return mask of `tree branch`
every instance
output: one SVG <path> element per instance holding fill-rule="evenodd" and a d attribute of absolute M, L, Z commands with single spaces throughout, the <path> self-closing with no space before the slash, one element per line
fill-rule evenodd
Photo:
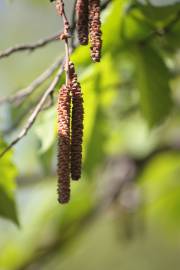
<path fill-rule="evenodd" d="M 58 34 L 42 39 L 38 40 L 37 42 L 33 43 L 18 45 L 17 45 L 13 47 L 8 48 L 4 51 L 0 53 L 0 59 L 5 58 L 13 54 L 13 53 L 25 51 L 32 51 L 39 48 L 43 47 L 48 44 L 58 40 L 59 34 Z"/>
<path fill-rule="evenodd" d="M 28 86 L 25 88 L 21 89 L 16 93 L 13 95 L 6 97 L 0 98 L 0 105 L 5 102 L 12 103 L 17 103 L 17 105 L 21 104 L 24 100 L 26 98 L 30 95 L 42 84 L 51 76 L 58 67 L 62 64 L 63 60 L 62 58 L 57 58 L 59 59 L 55 61 L 52 66 L 51 66 L 46 70 L 38 77 Z"/>
<path fill-rule="evenodd" d="M 52 82 L 46 91 L 45 91 L 37 105 L 34 109 L 28 120 L 26 124 L 22 130 L 16 138 L 5 148 L 3 152 L 0 153 L 0 157 L 1 159 L 4 155 L 5 154 L 26 135 L 32 126 L 36 119 L 38 115 L 42 109 L 49 95 L 50 96 L 52 94 L 63 72 L 63 66 L 62 64 L 57 74 Z"/>
<path fill-rule="evenodd" d="M 68 20 L 67 17 L 64 6 L 64 1 L 62 0 L 56 0 L 56 8 L 58 15 L 62 17 L 64 29 L 63 33 L 60 35 L 60 39 L 63 40 L 64 40 L 65 46 L 65 69 L 64 67 L 66 74 L 66 85 L 68 85 L 69 79 L 69 68 L 70 52 L 69 43 L 68 39 L 71 37 L 70 32 L 70 25 Z"/>

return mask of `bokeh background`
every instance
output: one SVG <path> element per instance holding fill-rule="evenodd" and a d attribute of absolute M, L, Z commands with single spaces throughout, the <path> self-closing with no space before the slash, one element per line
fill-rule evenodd
<path fill-rule="evenodd" d="M 85 111 L 83 155 L 83 172 L 81 181 L 72 184 L 72 201 L 66 206 L 58 205 L 56 190 L 56 147 L 57 143 L 56 104 L 57 93 L 64 80 L 63 76 L 55 90 L 53 103 L 40 113 L 37 120 L 27 135 L 10 151 L 0 161 L 0 270 L 67 270 L 85 269 L 90 270 L 108 269 L 119 270 L 160 270 L 179 269 L 180 261 L 180 112 L 180 16 L 180 0 L 170 0 L 148 1 L 112 0 L 102 12 L 103 47 L 102 62 L 92 65 L 89 54 L 89 48 L 78 47 L 72 55 L 83 90 Z M 7 48 L 17 44 L 32 43 L 61 31 L 62 27 L 61 21 L 56 15 L 54 4 L 46 0 L 16 0 L 10 1 L 0 0 L 0 53 Z M 64 45 L 57 41 L 31 52 L 20 52 L 0 60 L 0 100 L 27 86 L 59 57 L 64 55 Z M 30 96 L 20 104 L 4 102 L 0 102 L 0 151 L 15 138 L 24 125 L 37 102 L 52 80 L 56 72 Z M 66 0 L 66 9 L 71 20 L 74 1 Z"/>

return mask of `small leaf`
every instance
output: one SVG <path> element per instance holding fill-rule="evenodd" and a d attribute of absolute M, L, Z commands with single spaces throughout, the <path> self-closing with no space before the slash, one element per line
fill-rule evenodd
<path fill-rule="evenodd" d="M 55 131 L 56 123 L 56 110 L 53 106 L 52 108 L 44 112 L 38 120 L 38 121 L 35 128 L 35 132 L 37 135 L 39 139 L 41 144 L 39 152 L 41 153 L 41 154 L 46 152 L 51 147 L 55 140 L 56 136 L 56 129 Z"/>
<path fill-rule="evenodd" d="M 150 127 L 160 124 L 168 115 L 170 111 L 172 102 L 171 102 L 169 82 L 170 76 L 169 72 L 162 59 L 158 53 L 154 49 L 146 46 L 136 48 L 134 56 L 137 72 L 137 80 L 138 88 L 140 92 L 140 101 L 142 112 Z"/>
<path fill-rule="evenodd" d="M 140 4 L 138 6 L 141 11 L 142 11 L 146 18 L 148 18 L 153 21 L 162 21 L 167 20 L 171 17 L 175 15 L 180 9 L 180 5 L 178 0 L 158 0 L 160 1 L 154 0 L 138 0 L 138 1 Z M 146 5 L 145 3 L 146 1 Z"/>
<path fill-rule="evenodd" d="M 19 225 L 19 223 L 16 209 L 16 205 L 14 195 L 15 183 L 14 181 L 17 174 L 17 171 L 15 166 L 12 162 L 12 153 L 10 150 L 7 154 L 0 159 L 0 176 L 1 174 L 0 181 L 0 216 L 4 218 L 8 219 L 12 221 L 17 225 Z M 0 150 L 4 149 L 6 146 L 5 144 L 1 139 L 0 144 Z"/>

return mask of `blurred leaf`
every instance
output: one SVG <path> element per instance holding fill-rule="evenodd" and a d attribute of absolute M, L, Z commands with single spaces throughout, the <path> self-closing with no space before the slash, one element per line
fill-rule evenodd
<path fill-rule="evenodd" d="M 88 214 L 94 206 L 94 199 L 92 195 L 94 191 L 93 185 L 90 185 L 90 183 L 85 182 L 78 187 L 75 187 L 76 183 L 74 183 L 73 188 L 73 194 L 71 202 L 63 208 L 61 208 L 61 211 L 59 221 L 60 228 L 63 234 L 65 229 L 74 222 L 74 229 L 76 229 L 75 225 L 79 225 L 79 221 L 81 221 L 86 214 Z"/>
<path fill-rule="evenodd" d="M 15 183 L 14 181 L 17 174 L 17 171 L 14 164 L 12 162 L 12 153 L 10 150 L 5 156 L 0 159 L 0 176 L 1 174 L 0 183 L 0 216 L 1 216 L 12 221 L 17 225 L 19 225 L 19 223 L 16 208 L 16 204 L 14 196 Z M 6 147 L 5 143 L 4 143 L 1 138 L 0 145 L 0 151 Z"/>
<path fill-rule="evenodd" d="M 108 50 L 109 51 L 112 53 L 115 52 L 119 51 L 119 46 L 122 45 L 123 40 L 122 39 L 120 35 L 121 25 L 122 25 L 125 8 L 126 1 L 124 0 L 118 1 L 120 0 L 116 0 L 112 2 L 112 3 L 106 11 L 106 12 L 103 25 L 102 24 L 103 40 L 103 53 Z M 117 34 L 112 34 L 112 33 L 116 33 Z"/>
<path fill-rule="evenodd" d="M 93 109 L 95 110 L 94 119 L 91 131 L 91 135 L 89 138 L 88 143 L 86 146 L 86 151 L 84 165 L 84 170 L 86 174 L 90 177 L 94 171 L 96 167 L 97 167 L 104 157 L 105 153 L 104 152 L 104 144 L 106 140 L 105 129 L 106 125 L 105 124 L 106 119 L 101 106 L 100 101 L 100 94 L 99 92 L 101 88 L 100 87 L 100 77 L 98 74 L 94 79 L 94 84 L 93 84 L 95 93 L 96 93 L 96 104 L 94 104 Z"/>
<path fill-rule="evenodd" d="M 85 138 L 86 148 L 85 154 L 84 169 L 85 173 L 90 177 L 99 165 L 101 163 L 102 163 L 106 156 L 106 147 L 108 140 L 111 136 L 111 131 L 109 127 L 109 120 L 107 116 L 108 112 L 111 108 L 112 103 L 117 94 L 116 86 L 120 79 L 117 70 L 112 71 L 114 67 L 114 60 L 110 53 L 106 53 L 103 57 L 101 61 L 92 71 L 91 77 L 87 76 L 82 85 L 86 90 L 84 94 L 85 106 L 85 132 L 87 137 Z M 89 99 L 89 93 L 92 93 L 92 99 Z"/>
<path fill-rule="evenodd" d="M 147 36 L 151 34 L 154 29 L 153 29 L 151 24 L 149 24 L 145 18 L 142 15 L 138 9 L 132 9 L 126 14 L 124 14 L 123 22 L 121 32 L 121 34 L 127 45 L 128 46 L 131 41 L 131 43 L 133 42 L 135 43 L 139 41 L 144 40 Z"/>
<path fill-rule="evenodd" d="M 134 52 L 135 62 L 137 73 L 137 80 L 138 88 L 140 92 L 140 101 L 142 112 L 150 127 L 160 124 L 168 115 L 170 111 L 172 102 L 171 102 L 169 82 L 170 76 L 169 72 L 159 54 L 152 48 L 145 45 L 141 47 L 139 45 Z"/>
<path fill-rule="evenodd" d="M 153 21 L 160 21 L 164 20 L 165 21 L 176 14 L 180 8 L 180 2 L 179 4 L 177 0 L 176 1 L 171 0 L 167 1 L 162 0 L 156 1 L 141 1 L 137 1 L 145 4 L 139 4 L 138 7 L 143 13 L 146 17 Z M 146 2 L 146 5 L 145 3 Z"/>
<path fill-rule="evenodd" d="M 165 44 L 168 49 L 170 48 L 170 49 L 174 51 L 178 49 L 179 49 L 180 45 L 180 20 L 176 22 L 175 25 L 172 26 L 171 29 L 170 29 L 165 37 L 166 44 Z"/>
<path fill-rule="evenodd" d="M 153 160 L 148 163 L 141 176 L 141 185 L 145 192 L 145 196 L 146 208 L 148 216 L 150 220 L 157 221 L 166 225 L 170 225 L 179 228 L 180 222 L 180 181 L 179 183 L 180 176 L 180 154 L 175 152 L 167 152 L 162 154 L 157 155 Z"/>
<path fill-rule="evenodd" d="M 56 129 L 55 131 L 56 123 L 56 111 L 54 107 L 53 105 L 53 107 L 44 112 L 39 118 L 37 123 L 35 127 L 35 132 L 37 135 L 39 139 L 41 144 L 40 149 L 40 153 L 43 153 L 47 151 L 52 145 L 53 144 L 56 137 Z"/>
<path fill-rule="evenodd" d="M 46 152 L 40 153 L 39 158 L 40 164 L 41 164 L 44 176 L 46 176 L 50 174 L 52 170 L 53 166 L 53 164 L 54 152 L 58 150 L 56 150 L 56 145 L 54 142 L 53 145 L 49 148 L 48 149 Z"/>

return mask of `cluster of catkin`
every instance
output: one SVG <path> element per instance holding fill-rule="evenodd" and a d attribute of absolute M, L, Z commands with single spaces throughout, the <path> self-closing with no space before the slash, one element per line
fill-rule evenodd
<path fill-rule="evenodd" d="M 83 127 L 83 117 L 84 113 L 83 106 L 83 99 L 80 85 L 77 79 L 77 76 L 75 72 L 74 64 L 71 61 L 69 64 L 69 80 L 68 85 L 63 85 L 59 93 L 57 110 L 58 114 L 58 167 L 57 171 L 58 175 L 58 201 L 61 203 L 67 203 L 70 199 L 70 174 L 72 179 L 73 180 L 79 180 L 81 176 L 82 158 L 82 149 Z"/>
<path fill-rule="evenodd" d="M 91 57 L 94 62 L 100 62 L 101 56 L 102 40 L 101 38 L 102 34 L 101 30 L 100 9 L 100 0 L 77 0 L 76 4 L 77 24 L 77 29 L 79 41 L 81 45 L 86 45 L 88 44 L 88 40 L 90 40 Z"/>
<path fill-rule="evenodd" d="M 57 166 L 58 182 L 58 201 L 61 203 L 67 203 L 70 199 L 70 184 L 71 180 L 79 180 L 81 176 L 82 158 L 83 123 L 84 110 L 83 107 L 83 99 L 80 85 L 77 78 L 74 65 L 69 59 L 69 52 L 67 55 L 69 32 L 70 28 L 64 9 L 64 4 L 63 0 L 56 0 L 56 8 L 58 15 L 62 16 L 64 24 L 64 31 L 60 36 L 60 40 L 65 40 L 66 48 L 66 84 L 61 87 L 58 97 L 58 104 L 57 108 L 58 116 L 58 162 Z M 81 45 L 87 45 L 90 39 L 91 58 L 95 62 L 100 62 L 101 56 L 102 41 L 101 38 L 102 32 L 101 32 L 100 9 L 100 0 L 76 0 L 76 7 L 77 21 L 76 25 L 79 41 Z"/>

